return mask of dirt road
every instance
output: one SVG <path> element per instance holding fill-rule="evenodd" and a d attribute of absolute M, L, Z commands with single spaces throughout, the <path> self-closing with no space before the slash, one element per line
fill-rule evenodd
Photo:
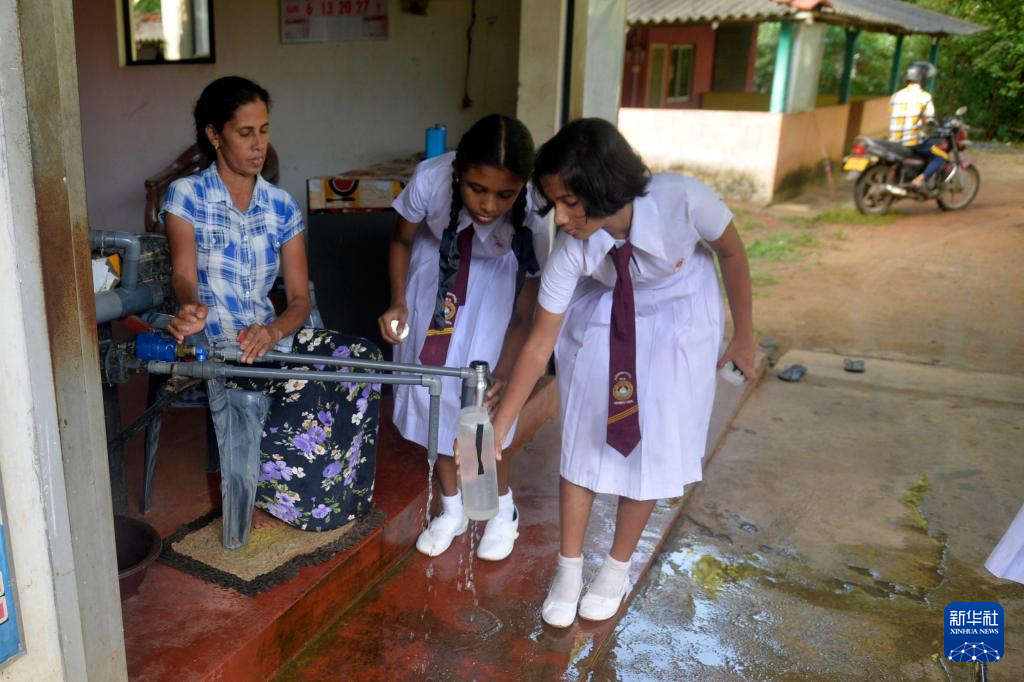
<path fill-rule="evenodd" d="M 941 212 L 934 203 L 899 202 L 894 208 L 905 215 L 887 224 L 821 224 L 812 228 L 799 227 L 800 213 L 740 206 L 739 216 L 745 242 L 770 239 L 775 232 L 793 233 L 819 241 L 817 246 L 800 250 L 801 259 L 789 262 L 752 258 L 755 271 L 777 281 L 768 284 L 755 282 L 755 324 L 759 332 L 794 348 L 831 348 L 842 352 L 913 358 L 918 361 L 986 371 L 1024 374 L 1024 161 L 1024 154 L 978 154 L 983 185 L 974 204 L 963 212 Z M 852 211 L 838 211 L 839 218 L 856 219 Z"/>

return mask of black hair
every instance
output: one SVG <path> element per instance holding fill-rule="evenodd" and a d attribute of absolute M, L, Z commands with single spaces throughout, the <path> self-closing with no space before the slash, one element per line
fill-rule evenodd
<path fill-rule="evenodd" d="M 216 159 L 216 150 L 206 134 L 206 126 L 211 125 L 220 135 L 226 123 L 232 119 L 239 108 L 254 101 L 262 101 L 269 110 L 271 102 L 269 93 L 258 84 L 248 79 L 236 76 L 228 76 L 217 79 L 206 86 L 196 103 L 193 113 L 195 122 L 197 145 L 211 159 Z"/>
<path fill-rule="evenodd" d="M 514 229 L 512 248 L 518 263 L 516 294 L 521 290 L 526 274 L 540 272 L 533 246 L 532 234 L 525 224 L 528 191 L 526 184 L 533 169 L 535 150 L 531 134 L 523 123 L 514 118 L 493 113 L 477 121 L 460 139 L 452 166 L 452 193 L 449 224 L 442 235 L 440 253 L 439 295 L 434 317 L 434 328 L 444 327 L 443 306 L 445 294 L 454 284 L 460 258 L 456 237 L 459 215 L 463 206 L 460 184 L 462 174 L 471 166 L 488 166 L 509 171 L 521 178 L 524 183 L 510 211 L 510 220 Z"/>
<path fill-rule="evenodd" d="M 533 183 L 546 205 L 539 208 L 542 216 L 552 209 L 551 199 L 543 194 L 540 179 L 545 176 L 557 176 L 565 187 L 580 199 L 587 216 L 601 218 L 613 215 L 638 197 L 644 195 L 651 176 L 650 170 L 614 125 L 600 118 L 582 118 L 569 122 L 553 137 L 541 146 L 537 154 L 533 172 Z"/>

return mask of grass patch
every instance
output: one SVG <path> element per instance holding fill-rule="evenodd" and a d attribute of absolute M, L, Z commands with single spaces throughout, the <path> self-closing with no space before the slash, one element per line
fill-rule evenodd
<path fill-rule="evenodd" d="M 756 218 L 751 217 L 750 213 L 746 210 L 741 208 L 737 208 L 733 210 L 735 224 L 738 230 L 742 232 L 759 229 L 764 227 L 764 223 Z"/>
<path fill-rule="evenodd" d="M 846 233 L 842 230 L 838 230 L 834 231 L 825 233 L 825 237 L 835 240 L 842 241 L 847 239 Z"/>
<path fill-rule="evenodd" d="M 771 261 L 791 261 L 798 260 L 805 255 L 805 249 L 812 248 L 818 246 L 818 240 L 813 236 L 805 233 L 779 232 L 774 233 L 765 239 L 756 239 L 751 241 L 746 248 L 749 258 Z"/>
<path fill-rule="evenodd" d="M 854 208 L 848 207 L 832 207 L 812 217 L 796 216 L 785 216 L 783 220 L 805 228 L 812 228 L 824 225 L 883 225 L 891 223 L 902 216 L 897 213 L 888 213 L 884 215 L 874 216 L 862 214 Z"/>
<path fill-rule="evenodd" d="M 773 285 L 777 283 L 777 278 L 770 274 L 756 268 L 752 268 L 750 272 L 751 282 L 752 286 L 756 287 Z"/>

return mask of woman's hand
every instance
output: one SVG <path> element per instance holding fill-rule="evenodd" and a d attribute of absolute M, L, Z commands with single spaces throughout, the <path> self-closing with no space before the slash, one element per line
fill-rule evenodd
<path fill-rule="evenodd" d="M 389 343 L 394 344 L 399 344 L 403 340 L 408 317 L 408 309 L 406 305 L 399 304 L 390 306 L 378 319 L 379 327 L 382 338 Z M 397 322 L 394 329 L 392 327 L 393 322 Z"/>
<path fill-rule="evenodd" d="M 208 306 L 201 304 L 182 304 L 176 314 L 169 323 L 166 330 L 179 343 L 183 343 L 186 336 L 200 332 L 205 328 L 205 323 L 208 313 Z"/>
<path fill-rule="evenodd" d="M 751 381 L 756 375 L 754 343 L 752 338 L 742 338 L 734 336 L 730 341 L 724 353 L 719 360 L 717 368 L 721 369 L 731 360 L 742 372 L 747 382 Z"/>
<path fill-rule="evenodd" d="M 269 351 L 283 338 L 284 334 L 271 325 L 253 324 L 238 333 L 238 340 L 242 353 L 240 361 L 246 364 L 251 364 L 258 358 L 263 356 Z"/>

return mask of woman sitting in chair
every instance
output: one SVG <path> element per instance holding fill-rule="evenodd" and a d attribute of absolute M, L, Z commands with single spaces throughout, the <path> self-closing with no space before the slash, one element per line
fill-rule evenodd
<path fill-rule="evenodd" d="M 166 330 L 179 341 L 202 330 L 213 345 L 238 344 L 244 363 L 252 363 L 272 349 L 327 356 L 381 359 L 379 349 L 364 339 L 303 327 L 311 311 L 303 217 L 295 198 L 260 177 L 269 143 L 269 93 L 254 82 L 239 77 L 223 77 L 207 85 L 196 104 L 194 114 L 198 144 L 214 162 L 205 171 L 172 182 L 161 210 L 172 255 L 172 285 L 180 307 Z M 228 382 L 228 388 L 262 391 L 273 399 L 262 436 L 256 507 L 303 530 L 331 530 L 371 510 L 380 386 L 295 380 L 286 381 L 237 379 Z M 287 307 L 277 316 L 268 295 L 279 271 L 284 278 Z"/>

